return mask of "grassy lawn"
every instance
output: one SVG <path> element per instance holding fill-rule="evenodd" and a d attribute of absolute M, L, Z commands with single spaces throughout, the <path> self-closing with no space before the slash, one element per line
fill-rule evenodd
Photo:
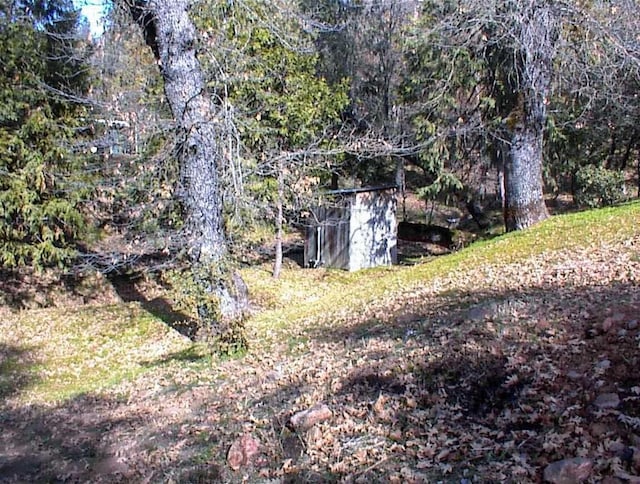
<path fill-rule="evenodd" d="M 138 303 L 44 309 L 7 313 L 0 321 L 0 474 L 18 482 L 59 480 L 157 482 L 432 482 L 539 482 L 546 464 L 565 458 L 586 457 L 592 465 L 590 480 L 640 475 L 640 333 L 637 327 L 640 309 L 640 202 L 613 208 L 557 216 L 529 230 L 500 236 L 422 263 L 350 273 L 334 270 L 286 269 L 280 279 L 272 280 L 268 266 L 255 266 L 242 270 L 255 307 L 248 321 L 251 353 L 241 358 L 222 361 L 211 356 L 202 344 L 190 342 Z M 259 456 L 252 464 L 234 472 L 226 463 L 226 451 L 241 434 L 251 434 L 260 444 Z M 328 405 L 332 418 L 299 435 L 285 425 L 291 415 L 319 403 Z M 618 406 L 598 407 L 597 397 L 616 394 Z"/>
<path fill-rule="evenodd" d="M 2 382 L 3 393 L 13 392 L 21 403 L 55 403 L 88 392 L 107 389 L 124 379 L 133 379 L 147 368 L 147 363 L 172 352 L 180 351 L 192 346 L 191 342 L 174 331 L 135 303 L 110 306 L 24 311 L 12 318 L 3 320 L 0 324 L 2 335 L 0 343 L 5 350 L 22 355 L 8 360 L 3 367 Z M 13 380 L 24 374 L 30 375 L 22 385 L 11 388 Z"/>

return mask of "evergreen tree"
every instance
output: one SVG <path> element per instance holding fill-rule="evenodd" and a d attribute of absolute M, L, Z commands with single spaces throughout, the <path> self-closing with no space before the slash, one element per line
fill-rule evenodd
<path fill-rule="evenodd" d="M 343 120 L 352 133 L 362 138 L 384 140 L 387 145 L 396 147 L 398 154 L 407 141 L 404 120 L 399 105 L 398 88 L 404 78 L 405 66 L 402 50 L 408 26 L 412 24 L 419 10 L 420 2 L 413 0 L 391 0 L 383 2 L 368 0 L 338 2 L 334 0 L 310 1 L 301 1 L 305 11 L 316 18 L 324 28 L 320 30 L 316 42 L 320 57 L 319 73 L 332 84 L 347 82 L 348 86 L 349 102 L 343 114 Z M 359 154 L 347 157 L 348 170 L 339 170 L 341 174 L 355 176 L 364 184 L 386 184 L 392 180 L 399 161 L 402 167 L 404 155 L 389 156 L 384 154 L 371 153 L 363 156 Z"/>
<path fill-rule="evenodd" d="M 204 44 L 209 58 L 216 61 L 207 64 L 209 71 L 209 86 L 233 113 L 233 122 L 237 129 L 242 170 L 247 174 L 245 200 L 229 197 L 249 208 L 248 212 L 261 215 L 260 219 L 275 219 L 276 233 L 276 257 L 274 275 L 278 275 L 282 259 L 283 212 L 288 208 L 290 213 L 298 212 L 309 194 L 302 187 L 305 181 L 327 172 L 327 160 L 314 156 L 310 147 L 317 149 L 329 147 L 347 100 L 346 83 L 337 82 L 332 86 L 318 74 L 319 57 L 315 50 L 313 35 L 302 27 L 300 12 L 295 3 L 288 0 L 270 2 L 248 1 L 239 3 L 201 2 L 198 14 L 202 32 L 207 32 Z M 239 164 L 231 150 L 227 150 L 227 167 Z"/>
<path fill-rule="evenodd" d="M 70 0 L 48 1 L 40 0 L 4 1 L 0 1 L 0 266 L 7 268 L 31 264 L 38 267 L 63 263 L 72 256 L 74 245 L 85 233 L 87 227 L 81 211 L 81 203 L 88 192 L 77 175 L 83 162 L 72 150 L 73 138 L 84 110 L 70 99 L 70 93 L 82 91 L 86 86 L 86 71 L 77 50 L 80 45 L 76 35 L 78 15 Z"/>

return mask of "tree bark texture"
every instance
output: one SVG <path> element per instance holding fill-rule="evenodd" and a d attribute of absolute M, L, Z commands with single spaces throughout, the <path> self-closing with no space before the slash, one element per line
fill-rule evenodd
<path fill-rule="evenodd" d="M 550 90 L 556 31 L 555 20 L 550 3 L 545 0 L 531 0 L 523 5 L 518 34 L 516 56 L 518 60 L 517 104 L 506 119 L 508 144 L 504 154 L 505 198 L 504 218 L 507 231 L 525 229 L 549 216 L 544 200 L 542 171 L 543 167 L 543 147 L 544 129 L 547 117 L 546 107 Z"/>
<path fill-rule="evenodd" d="M 504 171 L 505 193 L 505 211 L 504 215 L 506 230 L 511 231 L 525 229 L 547 218 L 548 212 L 544 202 L 542 186 L 542 135 L 531 129 L 525 129 L 512 135 Z"/>
<path fill-rule="evenodd" d="M 201 65 L 196 55 L 197 35 L 195 27 L 189 16 L 189 2 L 185 0 L 156 0 L 142 1 L 136 0 L 130 7 L 134 18 L 144 30 L 146 40 L 156 55 L 164 81 L 165 94 L 178 127 L 182 190 L 181 196 L 186 210 L 186 224 L 190 256 L 195 266 L 213 268 L 216 276 L 207 281 L 196 281 L 205 286 L 206 291 L 212 292 L 219 298 L 219 312 L 223 319 L 236 319 L 241 317 L 246 305 L 246 289 L 240 277 L 232 273 L 227 264 L 228 248 L 224 228 L 220 176 L 222 159 L 220 148 L 222 127 L 216 116 L 218 110 L 207 93 Z"/>

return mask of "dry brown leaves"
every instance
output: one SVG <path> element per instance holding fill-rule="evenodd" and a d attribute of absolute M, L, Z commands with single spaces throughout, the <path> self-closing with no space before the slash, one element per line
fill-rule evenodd
<path fill-rule="evenodd" d="M 424 285 L 390 287 L 383 297 L 357 312 L 336 308 L 325 317 L 309 319 L 288 327 L 288 338 L 269 349 L 259 349 L 241 360 L 226 361 L 215 366 L 170 364 L 118 388 L 123 399 L 110 394 L 53 408 L 11 409 L 3 421 L 13 433 L 0 441 L 30 447 L 30 441 L 20 441 L 21 420 L 32 430 L 51 429 L 50 440 L 34 438 L 58 462 L 66 463 L 66 478 L 112 481 L 120 474 L 133 481 L 166 482 L 541 482 L 546 466 L 563 459 L 587 457 L 593 464 L 587 479 L 595 483 L 608 476 L 630 481 L 640 476 L 640 247 L 640 238 L 584 249 L 543 254 L 514 264 L 461 268 Z M 326 408 L 331 416 L 297 430 L 287 425 L 292 416 L 313 408 Z M 92 445 L 92 454 L 75 456 L 66 442 L 72 438 Z M 0 469 L 20 469 L 17 451 L 0 461 Z M 97 464 L 115 456 L 115 473 L 96 473 Z M 596 405 L 598 397 L 615 393 L 619 405 Z M 53 477 L 41 469 L 29 477 Z M 84 467 L 68 464 L 82 460 Z"/>

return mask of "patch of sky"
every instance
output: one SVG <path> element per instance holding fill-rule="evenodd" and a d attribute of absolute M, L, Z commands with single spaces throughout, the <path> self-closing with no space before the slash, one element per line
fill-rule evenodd
<path fill-rule="evenodd" d="M 99 37 L 104 31 L 104 19 L 108 6 L 108 2 L 104 0 L 74 0 L 74 6 L 80 9 L 82 14 L 88 21 L 92 36 Z"/>

